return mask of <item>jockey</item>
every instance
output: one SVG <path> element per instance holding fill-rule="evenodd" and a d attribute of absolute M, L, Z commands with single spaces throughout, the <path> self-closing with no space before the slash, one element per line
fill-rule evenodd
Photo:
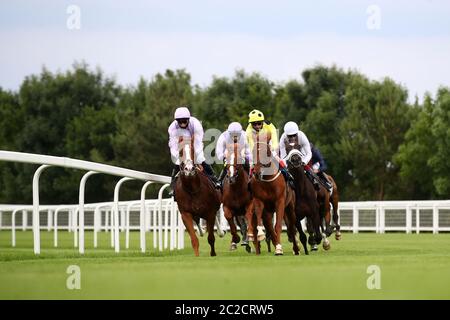
<path fill-rule="evenodd" d="M 233 122 L 229 124 L 227 131 L 223 132 L 218 139 L 216 147 L 216 156 L 219 160 L 224 162 L 224 167 L 221 172 L 218 180 L 221 186 L 226 175 L 226 169 L 225 171 L 227 152 L 227 146 L 232 144 L 236 142 L 238 143 L 238 153 L 242 155 L 242 151 L 244 151 L 245 162 L 244 163 L 244 170 L 249 174 L 250 164 L 252 160 L 252 154 L 249 147 L 246 139 L 246 135 L 241 126 L 239 122 Z M 238 161 L 240 161 L 242 157 L 238 157 Z"/>
<path fill-rule="evenodd" d="M 190 115 L 190 113 L 187 107 L 180 107 L 176 109 L 174 116 L 174 120 L 170 125 L 168 129 L 169 137 L 169 145 L 172 161 L 174 162 L 175 166 L 172 172 L 171 181 L 172 196 L 175 186 L 176 176 L 180 170 L 179 147 L 178 145 L 180 136 L 194 138 L 194 142 L 195 164 L 201 164 L 205 172 L 214 183 L 216 188 L 221 187 L 218 183 L 213 170 L 211 166 L 206 163 L 203 151 L 203 137 L 204 133 L 202 125 L 198 119 Z"/>
<path fill-rule="evenodd" d="M 320 188 L 318 180 L 312 169 L 308 164 L 311 160 L 312 154 L 309 141 L 307 137 L 303 132 L 299 130 L 298 125 L 294 122 L 290 121 L 285 124 L 284 128 L 284 132 L 280 139 L 280 155 L 283 159 L 287 157 L 286 148 L 286 144 L 289 144 L 289 138 L 297 137 L 298 143 L 299 144 L 302 162 L 304 165 L 305 172 L 306 174 L 313 184 L 315 189 L 318 191 Z"/>
<path fill-rule="evenodd" d="M 293 179 L 287 170 L 285 161 L 278 156 L 278 137 L 277 130 L 273 124 L 269 121 L 265 119 L 263 114 L 261 111 L 254 109 L 249 114 L 249 124 L 246 130 L 247 139 L 250 149 L 253 150 L 255 143 L 254 136 L 260 136 L 260 141 L 264 141 L 269 137 L 269 143 L 273 157 L 277 163 L 278 166 L 286 181 L 293 185 Z"/>
<path fill-rule="evenodd" d="M 319 150 L 312 144 L 314 143 L 310 143 L 311 150 L 312 154 L 312 157 L 310 161 L 313 170 L 322 181 L 325 186 L 328 190 L 329 191 L 331 191 L 332 187 L 331 183 L 329 181 L 324 174 L 324 171 L 327 170 L 327 166 L 325 161 Z"/>

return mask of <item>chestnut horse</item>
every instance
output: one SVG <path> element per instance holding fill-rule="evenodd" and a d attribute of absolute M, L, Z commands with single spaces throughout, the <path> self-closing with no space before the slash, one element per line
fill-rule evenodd
<path fill-rule="evenodd" d="M 221 202 L 221 194 L 214 186 L 212 182 L 204 172 L 201 165 L 196 165 L 194 161 L 194 154 L 193 139 L 183 139 L 181 136 L 179 141 L 180 151 L 180 170 L 179 177 L 175 185 L 175 192 L 177 204 L 182 217 L 183 222 L 190 236 L 195 255 L 199 257 L 199 242 L 193 225 L 193 221 L 202 218 L 206 220 L 208 236 L 208 242 L 211 248 L 210 253 L 211 256 L 216 256 L 214 245 L 215 241 L 214 232 L 214 227 L 216 219 L 216 212 L 219 210 Z"/>
<path fill-rule="evenodd" d="M 225 169 L 227 173 L 224 183 L 222 199 L 224 215 L 230 226 L 230 231 L 232 235 L 230 250 L 236 250 L 240 240 L 234 219 L 235 217 L 239 225 L 245 241 L 243 244 L 248 252 L 251 250 L 246 238 L 246 225 L 242 218 L 247 215 L 247 212 L 252 212 L 253 208 L 252 197 L 248 189 L 249 175 L 244 169 L 243 164 L 245 160 L 242 156 L 238 149 L 238 143 L 236 142 L 227 146 L 227 163 Z"/>
<path fill-rule="evenodd" d="M 274 244 L 275 248 L 275 255 L 282 255 L 283 251 L 281 241 L 282 223 L 286 216 L 289 237 L 293 243 L 294 254 L 299 255 L 299 249 L 295 237 L 295 193 L 287 184 L 273 157 L 268 143 L 259 142 L 258 137 L 255 146 L 253 159 L 256 159 L 253 173 L 254 174 L 250 181 L 250 185 L 253 198 L 253 202 L 256 218 L 256 222 L 258 233 L 255 239 L 254 234 L 255 220 L 252 216 L 252 212 L 248 213 L 247 220 L 249 223 L 249 229 L 248 233 L 249 239 L 253 238 L 255 245 L 256 253 L 260 254 L 260 246 L 259 241 L 263 241 L 265 237 L 263 230 L 263 219 Z M 272 215 L 274 211 L 276 214 L 276 220 L 275 231 L 272 225 Z"/>
<path fill-rule="evenodd" d="M 341 240 L 341 234 L 340 230 L 338 210 L 339 198 L 339 194 L 337 185 L 333 177 L 328 174 L 323 173 L 331 184 L 332 184 L 332 188 L 329 199 L 333 209 L 333 213 L 332 218 L 334 226 L 331 226 L 331 214 L 329 213 L 325 216 L 326 230 L 327 236 L 330 236 L 334 228 L 335 230 L 335 240 Z"/>

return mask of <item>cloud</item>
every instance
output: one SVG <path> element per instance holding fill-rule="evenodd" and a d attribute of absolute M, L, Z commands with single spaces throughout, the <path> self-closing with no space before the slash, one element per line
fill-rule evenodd
<path fill-rule="evenodd" d="M 299 79 L 302 70 L 320 63 L 327 65 L 335 64 L 340 67 L 356 69 L 375 80 L 388 76 L 407 87 L 410 93 L 410 101 L 416 94 L 421 98 L 426 91 L 435 92 L 439 85 L 450 85 L 450 37 L 445 36 L 431 37 L 380 37 L 374 32 L 364 36 L 355 36 L 327 33 L 317 34 L 311 33 L 298 36 L 276 37 L 267 37 L 237 33 L 177 32 L 171 33 L 117 32 L 109 31 L 85 32 L 82 27 L 81 31 L 27 30 L 0 31 L 0 39 L 5 45 L 0 52 L 0 86 L 16 90 L 25 76 L 34 73 L 39 73 L 43 64 L 52 71 L 68 69 L 75 60 L 84 60 L 92 66 L 99 66 L 108 74 L 114 74 L 120 84 L 136 84 L 141 75 L 147 78 L 168 68 L 184 68 L 192 74 L 193 82 L 204 86 L 211 82 L 213 75 L 224 76 L 232 76 L 236 68 L 260 72 L 274 81 L 284 81 L 294 78 Z"/>

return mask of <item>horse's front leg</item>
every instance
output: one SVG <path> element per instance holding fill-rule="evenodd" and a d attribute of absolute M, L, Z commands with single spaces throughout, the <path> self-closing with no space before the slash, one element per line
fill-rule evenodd
<path fill-rule="evenodd" d="M 181 216 L 184 224 L 189 234 L 191 239 L 191 243 L 194 250 L 195 256 L 199 256 L 199 242 L 194 229 L 193 222 L 193 217 L 191 213 L 185 212 L 181 212 Z"/>
<path fill-rule="evenodd" d="M 208 242 L 210 246 L 210 256 L 216 256 L 215 247 L 215 242 L 214 229 L 216 218 L 216 211 L 212 211 L 208 216 L 207 221 L 208 241 Z"/>
<path fill-rule="evenodd" d="M 312 220 L 310 217 L 306 217 L 306 223 L 307 231 L 309 235 L 308 240 L 308 242 L 311 247 L 311 251 L 317 251 L 318 249 L 318 248 L 315 237 L 313 225 Z"/>
<path fill-rule="evenodd" d="M 296 225 L 296 218 L 294 210 L 294 206 L 293 202 L 291 202 L 286 209 L 285 214 L 285 220 L 287 227 L 288 237 L 292 240 L 293 246 L 293 251 L 295 255 L 299 255 L 299 248 L 297 243 L 296 234 L 296 228 L 295 223 Z"/>
<path fill-rule="evenodd" d="M 237 249 L 237 245 L 240 241 L 240 237 L 238 236 L 237 231 L 236 225 L 233 218 L 232 211 L 226 206 L 223 207 L 224 213 L 224 215 L 230 226 L 230 231 L 232 235 L 232 241 L 229 249 L 233 251 Z"/>
<path fill-rule="evenodd" d="M 275 226 L 276 240 L 275 255 L 283 255 L 283 251 L 281 241 L 282 223 L 284 219 L 285 201 L 284 197 L 277 202 L 276 207 L 276 224 Z"/>
<path fill-rule="evenodd" d="M 307 242 L 307 238 L 302 226 L 301 222 L 301 218 L 296 218 L 296 227 L 299 233 L 300 241 L 301 242 L 305 252 L 305 255 L 308 255 Z"/>
<path fill-rule="evenodd" d="M 333 222 L 336 230 L 335 234 L 335 238 L 336 240 L 340 240 L 341 239 L 341 235 L 339 222 L 338 207 L 338 196 L 336 188 L 334 188 L 333 193 L 333 194 L 330 199 L 332 204 L 333 210 Z"/>
<path fill-rule="evenodd" d="M 328 237 L 332 234 L 331 219 L 331 212 L 330 198 L 328 194 L 328 192 L 326 198 L 325 196 L 324 211 L 325 211 L 324 215 L 325 225 L 325 229 L 324 231 L 327 237 Z"/>
<path fill-rule="evenodd" d="M 262 215 L 263 217 L 264 204 L 261 200 L 257 199 L 254 199 L 254 203 L 255 213 L 257 220 L 257 241 L 261 241 L 265 240 L 265 234 L 263 224 Z"/>
<path fill-rule="evenodd" d="M 249 204 L 247 205 L 246 210 L 245 217 L 247 221 L 247 240 L 249 241 L 253 241 L 254 239 L 254 230 L 255 226 L 253 222 L 254 212 L 254 206 L 253 204 L 254 200 L 251 200 Z"/>

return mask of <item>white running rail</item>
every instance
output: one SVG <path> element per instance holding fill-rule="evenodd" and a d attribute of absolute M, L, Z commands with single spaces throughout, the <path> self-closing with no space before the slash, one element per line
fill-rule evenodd
<path fill-rule="evenodd" d="M 147 182 L 149 181 L 164 184 L 162 188 L 166 188 L 170 181 L 170 177 L 142 172 L 103 164 L 69 158 L 16 152 L 0 150 L 0 161 L 6 161 L 26 163 L 39 164 L 40 166 L 36 171 L 33 178 L 33 200 L 32 219 L 34 246 L 34 254 L 40 254 L 40 227 L 39 214 L 40 210 L 39 197 L 39 180 L 40 176 L 45 169 L 52 166 L 76 169 L 87 171 L 80 182 L 80 189 L 78 210 L 73 210 L 75 225 L 75 244 L 78 244 L 79 252 L 84 254 L 84 189 L 86 181 L 90 175 L 98 173 L 108 174 L 123 177 L 116 185 L 115 194 L 115 206 L 113 211 L 114 228 L 110 229 L 114 234 L 114 247 L 116 252 L 120 252 L 119 226 L 118 197 L 121 184 L 126 180 L 130 180 L 135 179 Z M 78 229 L 79 231 L 78 243 L 76 239 Z M 161 195 L 159 199 L 161 208 L 162 199 Z M 1 212 L 0 215 L 0 228 L 2 227 L 1 222 Z M 142 192 L 142 197 L 145 198 L 145 192 Z M 145 239 L 145 235 L 141 235 L 141 239 Z M 77 216 L 79 213 L 79 222 L 77 222 Z M 143 216 L 144 211 L 140 212 Z M 141 248 L 144 247 L 141 242 Z M 146 188 L 146 183 L 143 188 Z"/>

